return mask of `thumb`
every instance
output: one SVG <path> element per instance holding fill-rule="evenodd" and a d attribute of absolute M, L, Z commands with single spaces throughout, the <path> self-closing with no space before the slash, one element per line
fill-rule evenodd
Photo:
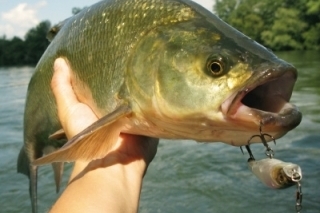
<path fill-rule="evenodd" d="M 54 72 L 51 83 L 51 87 L 57 103 L 58 116 L 62 126 L 65 131 L 68 138 L 72 137 L 93 123 L 97 118 L 89 106 L 79 102 L 75 93 L 72 86 L 72 71 L 66 60 L 62 58 L 58 58 L 54 63 Z"/>
<path fill-rule="evenodd" d="M 62 58 L 59 58 L 55 60 L 54 65 L 54 72 L 51 83 L 51 87 L 53 92 L 56 99 L 58 109 L 65 109 L 69 106 L 71 106 L 78 103 L 78 101 L 72 87 L 71 76 L 71 71 L 67 63 L 67 61 Z M 59 117 L 61 117 L 60 114 Z"/>

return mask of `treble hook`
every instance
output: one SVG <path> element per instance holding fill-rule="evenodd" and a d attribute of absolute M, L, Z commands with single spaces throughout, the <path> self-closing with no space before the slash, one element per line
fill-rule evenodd
<path fill-rule="evenodd" d="M 266 148 L 265 154 L 270 158 L 273 158 L 273 151 L 268 144 L 266 138 L 265 140 L 265 136 L 269 136 L 273 141 L 276 146 L 276 142 L 274 138 L 274 137 L 266 133 L 262 133 L 262 128 L 263 124 L 261 120 L 260 122 L 259 133 L 261 134 L 257 135 L 253 135 L 248 141 L 248 145 L 245 146 L 250 156 L 249 160 L 251 159 L 255 160 L 254 159 L 253 155 L 249 146 L 252 139 L 256 137 L 259 137 L 263 144 Z M 244 155 L 242 147 L 240 147 L 241 150 Z"/>
<path fill-rule="evenodd" d="M 260 131 L 260 135 L 256 135 L 259 136 L 261 138 L 262 142 L 267 149 L 269 148 L 269 147 L 265 138 L 263 137 L 266 136 L 270 136 L 268 137 L 272 138 L 273 141 L 276 146 L 276 142 L 274 138 L 274 137 L 266 133 L 262 133 L 262 124 L 263 126 L 262 122 L 260 122 L 260 126 L 259 131 Z"/>
<path fill-rule="evenodd" d="M 249 157 L 248 161 L 255 160 L 255 159 L 250 148 L 250 145 L 246 145 L 245 148 L 246 146 L 247 152 L 249 153 L 250 159 Z M 244 153 L 241 145 L 240 148 L 243 155 Z"/>

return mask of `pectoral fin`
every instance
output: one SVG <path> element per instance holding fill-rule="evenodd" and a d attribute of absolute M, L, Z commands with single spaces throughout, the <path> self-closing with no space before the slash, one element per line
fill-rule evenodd
<path fill-rule="evenodd" d="M 99 159 L 105 157 L 106 155 L 114 145 L 116 142 L 120 133 L 123 124 L 120 120 L 131 113 L 131 108 L 125 105 L 122 105 L 116 109 L 116 110 L 100 119 L 72 138 L 63 146 L 58 150 L 35 160 L 32 164 L 35 165 L 41 165 L 49 163 L 58 162 L 69 162 L 79 160 L 90 160 Z"/>

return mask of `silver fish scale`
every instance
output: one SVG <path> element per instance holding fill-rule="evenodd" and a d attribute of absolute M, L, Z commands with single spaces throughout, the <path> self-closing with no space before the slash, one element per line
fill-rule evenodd
<path fill-rule="evenodd" d="M 94 5 L 83 11 L 67 22 L 53 41 L 51 45 L 57 45 L 56 42 L 60 43 L 58 52 L 67 57 L 76 73 L 82 81 L 84 78 L 92 92 L 93 99 L 100 102 L 96 105 L 103 110 L 109 111 L 115 107 L 116 103 L 114 97 L 119 91 L 123 83 L 126 67 L 126 63 L 132 52 L 137 41 L 148 32 L 152 29 L 158 26 L 172 24 L 192 19 L 196 13 L 190 7 L 181 1 L 159 0 L 138 0 L 132 1 L 118 0 L 116 1 L 104 1 Z M 94 70 L 91 76 L 87 74 L 88 70 Z M 100 92 L 108 89 L 108 94 Z M 94 78 L 95 74 L 102 77 Z M 104 94 L 103 98 L 98 96 Z"/>

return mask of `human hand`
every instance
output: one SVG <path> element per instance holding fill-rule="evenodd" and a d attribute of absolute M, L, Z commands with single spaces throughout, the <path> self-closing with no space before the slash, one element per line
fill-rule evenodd
<path fill-rule="evenodd" d="M 66 134 L 69 139 L 71 138 L 96 121 L 98 118 L 89 106 L 78 101 L 77 97 L 72 87 L 72 74 L 70 68 L 65 60 L 59 57 L 55 62 L 54 67 L 55 71 L 51 83 L 51 87 L 56 99 L 59 119 Z M 143 160 L 148 165 L 152 160 L 156 153 L 158 141 L 159 140 L 146 137 L 126 134 L 121 134 L 116 145 L 112 150 L 113 158 L 115 154 L 119 158 L 116 160 L 124 164 L 138 160 Z"/>
<path fill-rule="evenodd" d="M 98 187 L 107 189 L 100 196 L 115 199 L 117 199 L 116 193 L 120 198 L 124 194 L 132 201 L 129 195 L 131 189 L 132 195 L 137 200 L 139 197 L 141 185 L 141 180 L 146 171 L 147 167 L 154 157 L 157 151 L 158 139 L 141 136 L 125 134 L 120 134 L 118 139 L 115 145 L 112 149 L 104 158 L 86 162 L 76 161 L 74 169 L 70 178 L 71 182 L 52 210 L 60 211 L 59 207 L 67 205 L 63 203 L 67 198 L 68 202 L 68 210 L 70 213 L 70 202 L 69 198 L 75 195 L 81 196 L 81 186 L 85 194 L 88 187 L 94 183 Z M 77 134 L 99 119 L 89 106 L 79 101 L 72 87 L 73 81 L 71 68 L 68 65 L 66 60 L 59 58 L 54 62 L 54 73 L 51 84 L 52 90 L 56 99 L 58 111 L 58 116 L 62 126 L 69 140 Z M 100 206 L 96 203 L 100 192 L 93 195 L 93 206 Z M 108 178 L 110 181 L 111 186 L 105 184 Z M 113 182 L 119 182 L 119 185 L 113 185 Z M 105 205 L 109 203 L 104 200 L 102 203 Z M 125 201 L 121 200 L 122 209 Z M 77 212 L 80 208 L 78 202 Z M 92 191 L 93 186 L 89 188 Z"/>

